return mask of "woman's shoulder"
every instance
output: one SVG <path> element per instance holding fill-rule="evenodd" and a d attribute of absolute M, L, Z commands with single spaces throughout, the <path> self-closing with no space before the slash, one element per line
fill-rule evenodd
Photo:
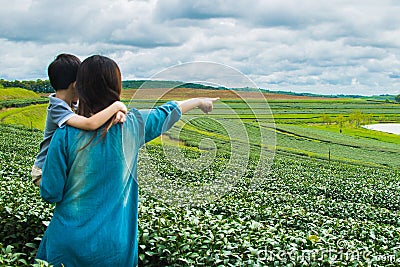
<path fill-rule="evenodd" d="M 126 120 L 123 124 L 126 129 L 126 127 L 131 128 L 144 128 L 144 119 L 142 114 L 138 109 L 134 108 L 133 108 L 129 110 L 129 111 L 126 115 Z"/>
<path fill-rule="evenodd" d="M 127 114 L 127 120 L 136 121 L 140 123 L 143 123 L 143 118 L 141 113 L 138 109 L 134 108 L 131 108 Z"/>

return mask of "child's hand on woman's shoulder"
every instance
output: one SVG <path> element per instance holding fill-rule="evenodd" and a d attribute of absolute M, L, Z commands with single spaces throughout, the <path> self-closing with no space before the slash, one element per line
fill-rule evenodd
<path fill-rule="evenodd" d="M 126 117 L 127 109 L 126 105 L 120 101 L 116 101 L 111 105 L 115 106 L 115 107 L 117 111 L 115 114 L 115 117 L 112 124 L 123 123 L 126 121 Z"/>
<path fill-rule="evenodd" d="M 126 114 L 127 112 L 127 108 L 125 104 L 120 101 L 116 101 L 112 104 L 115 105 L 116 105 L 117 109 L 118 110 Z"/>
<path fill-rule="evenodd" d="M 120 123 L 124 123 L 126 120 L 126 113 L 122 112 L 123 111 L 118 111 L 115 116 L 113 123 L 114 124 Z"/>

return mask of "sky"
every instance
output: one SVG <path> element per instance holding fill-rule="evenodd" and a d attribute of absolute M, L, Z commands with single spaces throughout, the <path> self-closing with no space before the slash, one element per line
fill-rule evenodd
<path fill-rule="evenodd" d="M 65 1 L 44 0 L 0 0 L 0 78 L 8 80 L 26 80 L 47 79 L 47 66 L 58 53 L 72 53 L 83 59 L 96 53 L 113 58 L 120 66 L 124 80 L 147 79 L 169 67 L 190 62 L 213 62 L 234 68 L 248 77 L 259 87 L 264 89 L 325 94 L 357 94 L 361 95 L 400 94 L 400 12 L 400 1 L 392 0 L 334 0 L 330 1 L 318 0 L 289 1 L 281 0 L 72 0 Z"/>

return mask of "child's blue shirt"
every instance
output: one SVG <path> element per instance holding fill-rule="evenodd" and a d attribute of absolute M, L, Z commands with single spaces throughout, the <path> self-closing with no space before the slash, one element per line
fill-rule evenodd
<path fill-rule="evenodd" d="M 35 160 L 34 165 L 41 169 L 46 158 L 47 153 L 49 145 L 53 135 L 57 128 L 61 128 L 65 126 L 66 122 L 75 114 L 71 108 L 66 102 L 56 97 L 54 93 L 49 96 L 49 106 L 47 107 L 47 111 L 46 124 L 44 132 L 44 138 L 40 145 L 40 151 Z"/>

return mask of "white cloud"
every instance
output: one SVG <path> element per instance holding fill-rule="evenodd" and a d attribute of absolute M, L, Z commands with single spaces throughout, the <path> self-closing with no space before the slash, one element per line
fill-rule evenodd
<path fill-rule="evenodd" d="M 400 3 L 388 0 L 347 1 L 343 0 L 327 1 L 307 0 L 303 1 L 219 0 L 133 0 L 96 0 L 86 1 L 18 0 L 12 1 L 0 0 L 2 8 L 0 12 L 0 78 L 11 79 L 28 79 L 45 78 L 47 65 L 59 53 L 64 52 L 76 54 L 83 59 L 92 54 L 101 54 L 112 57 L 120 66 L 125 79 L 146 78 L 166 68 L 179 63 L 197 60 L 215 62 L 228 65 L 238 69 L 255 81 L 259 87 L 281 90 L 290 90 L 320 93 L 336 93 L 381 94 L 398 92 L 400 78 Z"/>

